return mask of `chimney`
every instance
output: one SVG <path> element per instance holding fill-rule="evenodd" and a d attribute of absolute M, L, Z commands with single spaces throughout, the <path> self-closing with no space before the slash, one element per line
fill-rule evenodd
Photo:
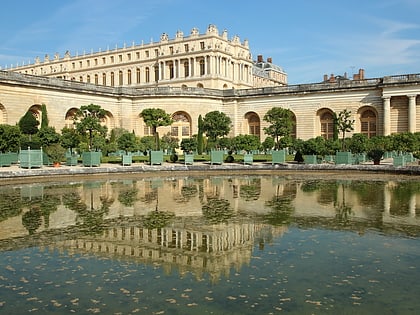
<path fill-rule="evenodd" d="M 270 57 L 268 57 L 267 60 L 268 63 L 272 63 L 272 58 Z"/>
<path fill-rule="evenodd" d="M 359 69 L 359 78 L 360 80 L 364 80 L 365 78 L 365 70 L 363 69 Z"/>
<path fill-rule="evenodd" d="M 326 82 L 328 81 L 328 75 L 326 74 L 324 74 L 323 81 Z"/>
<path fill-rule="evenodd" d="M 331 74 L 329 81 L 331 84 L 331 82 L 335 82 L 335 79 L 334 74 Z"/>
<path fill-rule="evenodd" d="M 257 62 L 263 62 L 263 56 L 262 55 L 258 55 L 257 58 Z"/>

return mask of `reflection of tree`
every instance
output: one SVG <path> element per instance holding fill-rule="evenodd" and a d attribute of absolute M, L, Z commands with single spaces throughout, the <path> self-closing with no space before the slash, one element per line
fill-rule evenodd
<path fill-rule="evenodd" d="M 127 207 L 130 207 L 134 205 L 134 204 L 137 200 L 138 189 L 133 187 L 134 188 L 125 189 L 120 192 L 118 197 L 118 201 L 122 204 Z"/>
<path fill-rule="evenodd" d="M 41 212 L 41 213 L 44 218 L 44 222 L 45 228 L 49 228 L 49 220 L 50 214 L 56 211 L 58 206 L 61 202 L 59 196 L 50 194 L 46 195 L 45 194 L 39 205 Z"/>
<path fill-rule="evenodd" d="M 234 212 L 228 200 L 225 199 L 209 198 L 207 203 L 202 206 L 203 215 L 206 221 L 211 224 L 223 223 L 227 223 L 228 220 L 233 217 Z"/>
<path fill-rule="evenodd" d="M 413 195 L 419 194 L 420 190 L 420 182 L 409 182 L 401 182 L 390 188 L 391 196 L 390 213 L 393 215 L 407 215 L 410 210 L 410 200 Z"/>
<path fill-rule="evenodd" d="M 19 191 L 15 190 L 8 190 L 4 191 L 0 196 L 0 222 L 5 220 L 11 217 L 17 216 L 21 214 L 23 205 L 21 201 L 20 195 Z"/>
<path fill-rule="evenodd" d="M 158 190 L 157 188 L 153 188 L 152 190 L 146 193 L 145 193 L 144 197 L 140 198 L 142 202 L 148 203 L 152 203 L 153 201 L 157 200 L 158 196 Z"/>
<path fill-rule="evenodd" d="M 337 198 L 337 193 L 338 183 L 334 181 L 316 180 L 310 180 L 312 181 L 307 181 L 302 184 L 301 190 L 304 192 L 312 192 L 319 191 L 318 197 L 317 199 L 318 203 L 326 205 L 336 202 Z"/>
<path fill-rule="evenodd" d="M 93 206 L 93 191 L 91 197 L 91 206 L 88 210 L 88 206 L 80 200 L 80 195 L 76 193 L 67 194 L 63 196 L 63 203 L 71 210 L 75 211 L 79 216 L 82 222 L 81 226 L 84 228 L 84 232 L 90 235 L 97 234 L 102 232 L 104 227 L 104 215 L 108 213 L 110 207 L 114 201 L 112 198 L 100 197 L 101 205 L 97 210 Z"/>
<path fill-rule="evenodd" d="M 361 205 L 366 206 L 382 206 L 379 208 L 383 208 L 383 195 L 383 191 L 385 182 L 378 182 L 380 181 L 374 183 L 370 182 L 355 181 L 350 184 L 349 188 L 356 192 L 358 198 Z"/>
<path fill-rule="evenodd" d="M 292 205 L 290 196 L 273 196 L 273 198 L 264 204 L 272 209 L 269 213 L 263 215 L 263 221 L 268 224 L 277 226 L 287 224 L 291 222 L 291 215 L 295 209 Z"/>
<path fill-rule="evenodd" d="M 168 225 L 173 217 L 175 216 L 173 212 L 161 211 L 157 210 L 151 212 L 145 217 L 144 222 L 144 226 L 149 229 L 160 229 Z"/>
<path fill-rule="evenodd" d="M 42 222 L 40 209 L 36 206 L 33 206 L 29 211 L 23 214 L 22 219 L 22 224 L 28 231 L 30 235 L 34 234 L 37 229 L 41 226 Z"/>
<path fill-rule="evenodd" d="M 244 201 L 258 200 L 261 192 L 261 179 L 257 178 L 256 179 L 252 179 L 249 183 L 250 184 L 242 185 L 240 187 L 240 197 L 244 199 L 246 200 Z"/>
<path fill-rule="evenodd" d="M 189 200 L 197 195 L 198 191 L 197 187 L 194 185 L 186 185 L 181 188 L 181 194 L 180 198 L 176 199 L 177 202 L 185 203 L 189 201 Z"/>
<path fill-rule="evenodd" d="M 344 224 L 344 225 L 348 223 L 352 214 L 353 214 L 352 207 L 346 204 L 345 193 L 345 185 L 341 183 L 342 193 L 342 198 L 341 202 L 335 201 L 334 205 L 336 212 L 335 218 L 336 218 L 339 223 Z"/>

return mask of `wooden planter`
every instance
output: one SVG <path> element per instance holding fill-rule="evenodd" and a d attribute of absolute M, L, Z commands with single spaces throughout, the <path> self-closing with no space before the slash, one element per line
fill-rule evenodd
<path fill-rule="evenodd" d="M 337 152 L 336 155 L 335 163 L 338 164 L 353 164 L 353 156 L 351 152 Z"/>
<path fill-rule="evenodd" d="M 286 154 L 285 150 L 280 150 L 278 151 L 272 151 L 272 162 L 273 166 L 275 164 L 285 163 L 286 155 Z"/>
<path fill-rule="evenodd" d="M 71 166 L 76 166 L 78 163 L 78 157 L 75 155 L 70 155 L 66 157 L 66 165 Z"/>
<path fill-rule="evenodd" d="M 163 162 L 163 151 L 149 151 L 149 161 L 150 165 L 159 164 L 161 165 Z"/>
<path fill-rule="evenodd" d="M 210 153 L 210 157 L 211 165 L 216 164 L 223 164 L 224 151 L 216 150 L 212 150 Z"/>
<path fill-rule="evenodd" d="M 304 155 L 304 163 L 307 164 L 318 164 L 317 157 L 317 155 Z"/>
<path fill-rule="evenodd" d="M 122 166 L 127 166 L 125 165 L 129 166 L 132 165 L 132 154 L 130 153 L 128 154 L 123 154 L 122 157 Z"/>
<path fill-rule="evenodd" d="M 101 152 L 93 151 L 89 151 L 87 152 L 83 152 L 82 155 L 82 162 L 83 166 L 90 166 L 88 167 L 96 166 L 100 166 L 102 153 Z"/>
<path fill-rule="evenodd" d="M 20 166 L 22 168 L 39 168 L 43 166 L 43 153 L 42 149 L 38 150 L 33 150 L 29 149 L 27 150 L 21 150 L 19 154 Z"/>
<path fill-rule="evenodd" d="M 244 153 L 243 159 L 243 163 L 246 164 L 253 164 L 253 154 L 251 153 L 246 153 L 245 155 Z"/>
<path fill-rule="evenodd" d="M 192 165 L 194 161 L 194 154 L 190 154 L 184 153 L 184 164 L 187 165 L 185 164 L 190 164 Z"/>

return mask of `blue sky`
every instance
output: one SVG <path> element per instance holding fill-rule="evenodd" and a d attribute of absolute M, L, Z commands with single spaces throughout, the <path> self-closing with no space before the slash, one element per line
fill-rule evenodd
<path fill-rule="evenodd" d="M 152 40 L 157 41 L 164 32 L 172 39 L 178 29 L 188 35 L 194 26 L 203 34 L 210 23 L 216 25 L 220 32 L 226 29 L 230 38 L 237 34 L 243 40 L 248 39 L 254 60 L 260 54 L 271 59 L 288 73 L 289 84 L 321 82 L 324 74 L 351 75 L 364 67 L 366 76 L 371 78 L 397 74 L 420 73 L 420 0 L 366 0 L 362 1 L 296 0 L 291 1 L 275 0 L 252 1 L 220 0 L 205 1 L 195 0 L 62 0 L 18 1 L 2 1 L 0 25 L 0 67 L 32 62 L 38 55 L 42 60 L 46 53 L 53 56 L 57 51 L 62 57 L 67 50 L 72 54 L 101 50 L 133 44 L 148 43 Z"/>

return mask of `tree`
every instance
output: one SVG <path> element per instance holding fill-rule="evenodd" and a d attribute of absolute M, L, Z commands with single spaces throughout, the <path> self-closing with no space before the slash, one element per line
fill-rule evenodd
<path fill-rule="evenodd" d="M 280 138 L 284 137 L 288 137 L 291 133 L 294 125 L 293 114 L 289 109 L 278 107 L 274 107 L 268 111 L 264 116 L 263 120 L 269 123 L 271 125 L 264 128 L 264 132 L 275 140 L 275 148 L 280 150 Z"/>
<path fill-rule="evenodd" d="M 117 145 L 120 150 L 124 150 L 126 153 L 135 151 L 137 148 L 137 141 L 136 137 L 133 133 L 126 131 L 126 132 L 120 135 L 117 140 Z"/>
<path fill-rule="evenodd" d="M 41 117 L 42 117 L 40 129 L 44 129 L 44 128 L 48 127 L 49 123 L 48 115 L 47 113 L 47 109 L 45 104 L 42 104 L 41 107 Z"/>
<path fill-rule="evenodd" d="M 80 138 L 75 129 L 64 127 L 61 131 L 61 136 L 60 140 L 61 144 L 64 148 L 69 149 L 71 154 L 73 153 L 73 148 L 75 148 L 79 146 L 80 142 Z"/>
<path fill-rule="evenodd" d="M 224 113 L 219 111 L 214 111 L 207 113 L 203 119 L 202 125 L 202 129 L 213 143 L 217 144 L 217 138 L 225 136 L 230 132 L 232 122 L 230 118 Z"/>
<path fill-rule="evenodd" d="M 92 150 L 92 144 L 93 138 L 95 134 L 105 136 L 107 131 L 107 127 L 102 125 L 102 121 L 103 121 L 106 115 L 106 111 L 98 105 L 90 104 L 91 105 L 82 106 L 77 110 L 75 115 L 73 118 L 76 126 L 76 130 L 82 135 L 88 133 L 89 137 L 89 149 Z"/>
<path fill-rule="evenodd" d="M 38 135 L 41 145 L 44 147 L 48 146 L 52 144 L 57 143 L 60 141 L 60 136 L 56 131 L 54 127 L 51 127 L 45 126 L 39 130 Z"/>
<path fill-rule="evenodd" d="M 237 150 L 243 150 L 247 152 L 251 152 L 250 151 L 259 149 L 260 145 L 261 145 L 260 142 L 259 138 L 255 135 L 237 135 L 233 140 L 233 147 Z"/>
<path fill-rule="evenodd" d="M 27 111 L 24 116 L 20 119 L 18 124 L 20 129 L 23 134 L 29 135 L 29 140 L 31 140 L 31 136 L 37 133 L 38 132 L 38 128 L 39 122 L 31 111 Z"/>
<path fill-rule="evenodd" d="M 180 145 L 182 150 L 187 153 L 191 153 L 195 151 L 197 148 L 197 139 L 196 137 L 193 137 L 189 138 L 183 138 Z"/>
<path fill-rule="evenodd" d="M 203 150 L 204 143 L 203 138 L 203 120 L 201 114 L 200 114 L 198 118 L 198 125 L 197 142 L 197 152 L 200 156 L 202 154 Z"/>
<path fill-rule="evenodd" d="M 346 109 L 342 110 L 344 111 L 339 112 L 339 113 L 335 120 L 335 124 L 337 128 L 338 132 L 342 134 L 342 139 L 341 137 L 342 143 L 342 149 L 344 152 L 345 146 L 345 136 L 346 132 L 350 132 L 354 130 L 354 126 L 355 120 L 350 119 L 351 115 L 351 111 L 349 111 Z"/>
<path fill-rule="evenodd" d="M 169 114 L 166 113 L 163 109 L 155 108 L 147 108 L 149 109 L 145 109 L 140 113 L 140 117 L 142 117 L 145 124 L 150 127 L 152 128 L 152 133 L 155 137 L 155 150 L 159 150 L 160 149 L 159 140 L 159 135 L 157 131 L 157 128 L 161 126 L 167 126 L 172 125 L 173 121 Z"/>
<path fill-rule="evenodd" d="M 2 124 L 0 124 L 0 152 L 5 152 L 9 151 L 16 152 L 18 151 L 20 146 L 21 132 L 20 128 L 17 126 L 13 126 Z"/>

